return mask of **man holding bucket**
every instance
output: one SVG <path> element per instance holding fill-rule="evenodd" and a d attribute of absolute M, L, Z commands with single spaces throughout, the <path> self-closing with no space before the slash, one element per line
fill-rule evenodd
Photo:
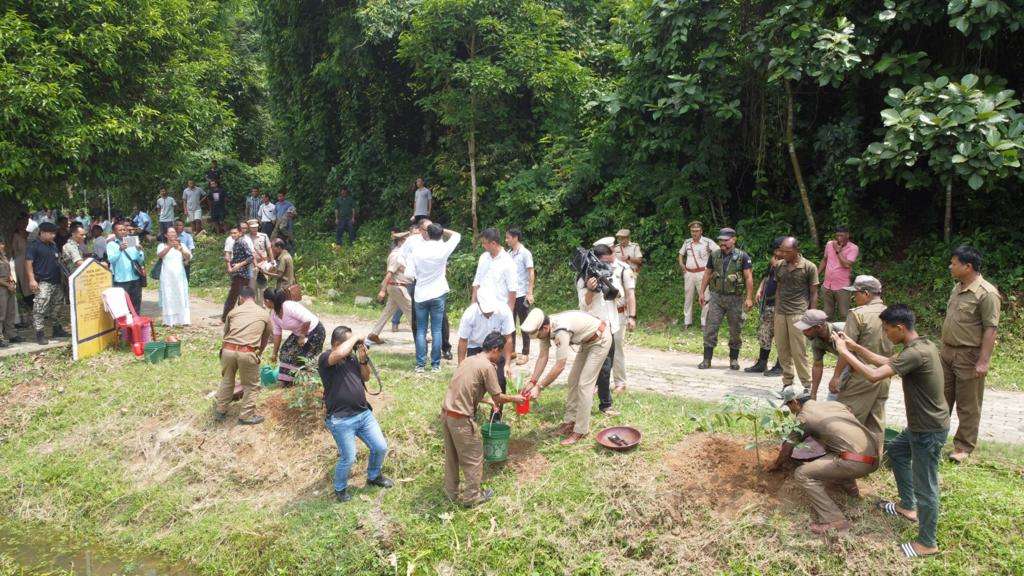
<path fill-rule="evenodd" d="M 478 425 L 474 419 L 477 404 L 483 401 L 492 405 L 492 410 L 497 410 L 498 405 L 508 402 L 523 402 L 524 398 L 519 395 L 509 395 L 502 393 L 498 383 L 496 365 L 504 350 L 506 337 L 497 332 L 492 332 L 485 337 L 481 346 L 483 353 L 468 357 L 458 365 L 450 382 L 442 407 L 441 415 L 445 454 L 444 490 L 449 499 L 470 507 L 486 502 L 493 496 L 493 490 L 481 491 L 484 451 Z M 460 492 L 459 469 L 466 480 Z M 484 400 L 485 392 L 490 395 L 490 400 Z"/>

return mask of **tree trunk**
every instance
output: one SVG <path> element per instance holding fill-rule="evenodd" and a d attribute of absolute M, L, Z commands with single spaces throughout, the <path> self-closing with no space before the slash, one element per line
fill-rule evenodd
<path fill-rule="evenodd" d="M 468 137 L 468 146 L 470 173 L 471 195 L 472 238 L 474 248 L 478 240 L 477 194 L 477 186 L 475 160 L 476 154 L 475 126 L 471 126 Z"/>
<path fill-rule="evenodd" d="M 794 142 L 794 108 L 792 90 L 788 79 L 783 81 L 787 99 L 786 140 L 788 152 L 802 201 L 812 240 L 815 246 L 819 246 L 819 239 L 813 212 L 810 204 L 808 192 L 804 181 Z"/>
<path fill-rule="evenodd" d="M 949 243 L 951 236 L 951 220 L 952 188 L 951 181 L 946 183 L 945 198 L 944 231 L 944 242 Z"/>

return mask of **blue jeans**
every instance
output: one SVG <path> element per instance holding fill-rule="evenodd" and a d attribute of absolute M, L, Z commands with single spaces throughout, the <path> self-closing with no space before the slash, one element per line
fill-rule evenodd
<path fill-rule="evenodd" d="M 350 470 L 356 459 L 357 449 L 355 441 L 356 436 L 362 440 L 370 450 L 367 473 L 367 480 L 377 479 L 381 474 L 382 465 L 388 449 L 387 443 L 371 410 L 367 410 L 356 415 L 344 418 L 330 416 L 325 419 L 325 426 L 331 433 L 337 445 L 340 458 L 336 465 L 334 476 L 334 490 L 341 491 L 347 488 Z"/>
<path fill-rule="evenodd" d="M 906 510 L 916 510 L 918 515 L 919 533 L 917 541 L 924 546 L 936 547 L 936 535 L 939 512 L 939 488 L 938 469 L 941 450 L 947 438 L 948 430 L 925 432 L 913 432 L 905 428 L 896 438 L 886 444 L 885 450 L 888 454 L 894 474 L 900 498 L 900 507 Z"/>
<path fill-rule="evenodd" d="M 356 234 L 355 225 L 350 218 L 344 218 L 336 225 L 335 238 L 335 242 L 338 246 L 342 246 L 343 244 L 346 232 L 348 236 L 350 245 L 354 245 Z"/>
<path fill-rule="evenodd" d="M 424 367 L 426 362 L 426 334 L 428 318 L 432 337 L 431 348 L 431 365 L 435 367 L 440 366 L 442 339 L 442 327 L 447 293 L 436 298 L 423 302 L 414 302 L 414 312 L 416 316 L 415 346 L 417 367 Z"/>

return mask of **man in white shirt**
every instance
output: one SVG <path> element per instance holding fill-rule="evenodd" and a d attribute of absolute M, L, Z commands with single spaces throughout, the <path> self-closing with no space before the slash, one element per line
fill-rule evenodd
<path fill-rule="evenodd" d="M 492 332 L 497 332 L 506 337 L 505 344 L 497 365 L 497 373 L 499 384 L 503 392 L 506 390 L 507 382 L 512 376 L 511 366 L 513 347 L 511 336 L 515 331 L 515 323 L 512 311 L 507 305 L 485 288 L 477 293 L 477 299 L 466 308 L 460 320 L 458 331 L 458 361 L 460 365 L 465 358 L 482 352 L 484 339 Z M 501 415 L 500 409 L 494 419 L 500 419 Z"/>
<path fill-rule="evenodd" d="M 613 344 L 604 361 L 597 379 L 597 385 L 599 400 L 599 408 L 602 413 L 611 416 L 616 416 L 620 413 L 612 409 L 612 398 L 610 384 L 615 352 L 614 340 L 617 333 L 621 339 L 619 316 L 615 299 L 606 300 L 603 295 L 598 289 L 598 284 L 595 278 L 585 279 L 578 279 L 576 285 L 580 310 L 588 313 L 603 321 L 612 336 Z M 604 240 L 600 240 L 593 247 L 594 254 L 603 262 L 607 263 L 615 269 L 615 258 L 611 248 Z M 612 284 L 617 290 L 619 294 L 624 294 L 624 288 L 620 282 L 619 275 L 613 273 Z M 615 239 L 606 239 L 613 243 Z"/>
<path fill-rule="evenodd" d="M 678 253 L 677 260 L 680 268 L 684 275 L 684 323 L 685 329 L 691 327 L 693 306 L 700 288 L 709 257 L 718 247 L 712 240 L 702 235 L 702 224 L 699 220 L 689 223 L 691 237 L 684 242 Z M 702 305 L 700 326 L 704 328 L 709 308 Z M 705 296 L 705 300 L 711 299 L 709 291 Z"/>
<path fill-rule="evenodd" d="M 449 258 L 461 239 L 461 234 L 442 228 L 439 224 L 431 223 L 425 227 L 427 239 L 412 250 L 406 264 L 406 274 L 416 280 L 413 296 L 413 307 L 416 318 L 415 344 L 416 352 L 416 373 L 425 371 L 426 355 L 426 329 L 429 321 L 432 337 L 431 360 L 432 369 L 436 372 L 440 370 L 440 362 L 447 295 L 450 290 L 446 277 L 446 267 Z"/>
<path fill-rule="evenodd" d="M 479 258 L 472 286 L 472 301 L 476 300 L 478 291 L 487 290 L 511 309 L 515 306 L 518 287 L 518 280 L 515 273 L 515 265 L 510 255 L 504 251 L 500 243 L 500 237 L 498 231 L 494 228 L 486 228 L 480 234 L 482 247 L 484 251 Z"/>
<path fill-rule="evenodd" d="M 273 269 L 275 265 L 273 253 L 271 249 L 271 243 L 267 235 L 259 231 L 258 221 L 253 217 L 246 222 L 248 232 L 241 238 L 249 247 L 253 255 L 255 268 L 249 279 L 249 286 L 258 294 L 260 285 L 266 286 L 266 276 L 260 273 Z M 262 308 L 263 302 L 258 303 Z M 260 282 L 260 276 L 262 276 L 262 282 Z"/>
<path fill-rule="evenodd" d="M 268 236 L 272 235 L 276 220 L 276 205 L 270 201 L 270 195 L 264 192 L 261 197 L 262 201 L 257 211 L 257 215 L 259 222 L 259 231 Z"/>
<path fill-rule="evenodd" d="M 512 309 L 516 320 L 522 324 L 534 302 L 534 295 L 535 273 L 532 252 L 522 244 L 522 233 L 519 229 L 511 228 L 506 233 L 506 244 L 508 248 L 508 252 L 513 261 L 517 279 L 517 287 L 515 304 Z M 530 339 L 528 334 L 522 331 L 521 335 L 523 340 L 522 351 L 516 358 L 516 364 L 523 365 L 529 361 L 530 349 Z M 513 334 L 513 352 L 515 348 L 515 334 Z"/>
<path fill-rule="evenodd" d="M 175 214 L 175 209 L 177 205 L 176 200 L 168 195 L 166 187 L 160 187 L 159 196 L 156 202 L 159 226 L 159 234 L 164 235 L 168 229 L 174 226 Z"/>
<path fill-rule="evenodd" d="M 205 191 L 201 188 L 196 186 L 193 180 L 187 180 L 187 186 L 182 193 L 182 204 L 184 205 L 186 212 L 184 219 L 191 224 L 193 236 L 202 231 L 202 201 L 206 195 Z"/>

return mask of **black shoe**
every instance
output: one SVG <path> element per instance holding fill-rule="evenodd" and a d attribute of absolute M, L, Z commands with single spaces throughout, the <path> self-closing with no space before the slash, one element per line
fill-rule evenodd
<path fill-rule="evenodd" d="M 214 421 L 219 423 L 225 421 L 227 414 L 226 412 L 220 412 L 214 409 L 213 413 L 213 417 Z"/>
<path fill-rule="evenodd" d="M 467 508 L 471 508 L 485 503 L 494 497 L 494 493 L 493 489 L 487 489 L 482 492 L 480 497 L 476 500 L 472 502 L 468 502 L 463 505 Z"/>
<path fill-rule="evenodd" d="M 5 340 L 0 340 L 0 348 L 5 348 L 9 347 L 9 343 Z"/>
<path fill-rule="evenodd" d="M 770 349 L 761 349 L 757 363 L 745 369 L 744 372 L 749 373 L 765 372 L 767 369 L 767 365 L 768 357 L 770 353 Z"/>
<path fill-rule="evenodd" d="M 769 377 L 776 377 L 781 376 L 783 372 L 780 364 L 777 361 L 776 364 L 770 369 L 764 372 L 764 376 Z"/>
<path fill-rule="evenodd" d="M 35 334 L 36 340 L 37 345 L 47 345 L 48 341 L 45 335 L 45 331 L 37 330 Z"/>
<path fill-rule="evenodd" d="M 335 500 L 340 503 L 344 503 L 350 501 L 352 497 L 347 488 L 341 491 L 335 490 L 334 492 Z"/>
<path fill-rule="evenodd" d="M 70 333 L 65 331 L 61 326 L 58 325 L 53 327 L 52 334 L 53 337 L 56 338 L 70 337 L 71 335 Z"/>
<path fill-rule="evenodd" d="M 393 481 L 382 474 L 374 479 L 368 479 L 366 483 L 368 486 L 371 485 L 376 486 L 382 488 L 391 488 L 395 485 Z"/>
<path fill-rule="evenodd" d="M 453 356 L 450 350 L 442 353 L 442 357 L 446 360 L 452 360 Z"/>
<path fill-rule="evenodd" d="M 248 419 L 239 418 L 238 423 L 241 425 L 257 425 L 264 422 L 265 418 L 262 416 L 255 416 L 255 417 Z"/>
<path fill-rule="evenodd" d="M 713 354 L 713 348 L 705 346 L 704 349 L 703 360 L 698 366 L 699 369 L 707 369 L 711 367 L 711 361 Z"/>
<path fill-rule="evenodd" d="M 19 336 L 17 335 L 13 335 L 9 340 L 9 342 L 13 344 L 16 343 L 22 343 L 23 339 Z"/>

